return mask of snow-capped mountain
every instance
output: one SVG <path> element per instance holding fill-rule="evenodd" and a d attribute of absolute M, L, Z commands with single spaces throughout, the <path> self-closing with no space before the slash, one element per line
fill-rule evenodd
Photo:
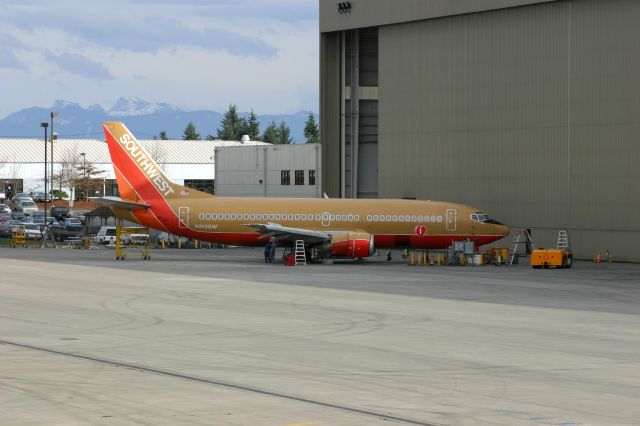
<path fill-rule="evenodd" d="M 190 121 L 194 123 L 202 138 L 212 135 L 216 135 L 223 113 L 208 110 L 184 111 L 165 103 L 156 103 L 133 97 L 119 98 L 107 111 L 98 103 L 85 108 L 73 102 L 58 99 L 51 108 L 33 107 L 14 112 L 0 121 L 0 138 L 21 137 L 43 137 L 40 122 L 49 121 L 49 111 L 56 111 L 60 114 L 55 120 L 55 130 L 61 138 L 103 138 L 101 123 L 106 120 L 114 120 L 123 121 L 132 132 L 141 139 L 151 139 L 165 129 L 170 139 L 181 139 L 184 129 Z M 295 143 L 301 143 L 305 141 L 303 133 L 308 112 L 301 111 L 294 114 L 270 115 L 257 115 L 262 132 L 272 120 L 278 125 L 282 120 L 289 126 Z M 246 117 L 248 113 L 242 111 L 239 115 Z M 318 123 L 318 115 L 314 116 Z"/>
<path fill-rule="evenodd" d="M 174 108 L 165 103 L 155 103 L 146 101 L 137 97 L 121 97 L 116 102 L 107 112 L 110 116 L 115 117 L 131 116 L 150 115 L 160 111 L 168 110 L 174 112 Z"/>

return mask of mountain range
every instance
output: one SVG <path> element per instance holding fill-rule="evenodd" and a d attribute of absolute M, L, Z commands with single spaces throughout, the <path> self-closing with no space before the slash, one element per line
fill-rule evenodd
<path fill-rule="evenodd" d="M 102 121 L 115 120 L 124 122 L 132 133 L 141 139 L 151 139 L 165 129 L 170 139 L 180 139 L 188 122 L 192 122 L 203 139 L 210 135 L 217 135 L 217 130 L 224 113 L 206 110 L 185 111 L 165 103 L 154 103 L 135 97 L 124 97 L 118 99 L 111 108 L 106 109 L 97 104 L 85 108 L 73 102 L 57 100 L 51 108 L 31 107 L 10 114 L 0 121 L 0 138 L 43 137 L 43 132 L 38 123 L 49 120 L 49 111 L 57 111 L 59 115 L 55 120 L 54 129 L 60 138 L 103 138 L 101 125 Z M 294 143 L 305 143 L 304 128 L 309 112 L 301 111 L 294 114 L 261 115 L 257 112 L 261 133 L 272 120 L 278 125 L 282 120 L 289 126 Z M 239 112 L 240 116 L 247 117 L 249 112 Z M 318 115 L 314 114 L 317 123 Z"/>

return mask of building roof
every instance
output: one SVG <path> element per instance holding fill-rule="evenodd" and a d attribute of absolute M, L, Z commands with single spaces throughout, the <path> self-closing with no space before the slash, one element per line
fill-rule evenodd
<path fill-rule="evenodd" d="M 139 140 L 140 143 L 157 163 L 166 164 L 213 164 L 214 149 L 220 147 L 271 145 L 265 142 L 253 141 L 194 140 Z M 59 139 L 54 142 L 54 162 L 73 161 L 74 156 L 77 162 L 81 152 L 86 154 L 86 161 L 101 164 L 111 163 L 106 141 L 97 139 Z M 8 139 L 0 138 L 0 163 L 42 163 L 44 158 L 44 147 L 42 139 Z"/>

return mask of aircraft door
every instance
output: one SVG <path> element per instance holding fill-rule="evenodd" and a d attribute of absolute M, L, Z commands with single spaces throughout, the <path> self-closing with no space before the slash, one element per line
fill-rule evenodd
<path fill-rule="evenodd" d="M 455 209 L 447 209 L 446 212 L 446 230 L 452 232 L 456 231 L 457 229 L 457 210 Z"/>
<path fill-rule="evenodd" d="M 179 228 L 188 228 L 189 226 L 189 207 L 179 207 L 178 212 L 179 219 L 179 223 L 178 224 Z"/>

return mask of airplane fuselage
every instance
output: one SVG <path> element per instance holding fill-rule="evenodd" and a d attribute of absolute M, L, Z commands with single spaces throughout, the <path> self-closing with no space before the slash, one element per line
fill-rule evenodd
<path fill-rule="evenodd" d="M 236 245 L 263 245 L 265 241 L 262 235 L 246 225 L 254 223 L 271 223 L 293 228 L 320 231 L 334 235 L 356 232 L 372 234 L 376 248 L 394 248 L 398 247 L 425 249 L 443 248 L 455 241 L 468 240 L 473 241 L 479 246 L 498 240 L 508 233 L 508 229 L 502 225 L 479 222 L 471 217 L 479 211 L 471 207 L 455 203 L 409 200 L 295 199 L 282 198 L 276 199 L 221 197 L 191 198 L 190 190 L 182 196 L 153 202 L 167 203 L 165 210 L 173 212 L 173 218 L 142 210 L 133 211 L 128 218 L 144 225 L 164 230 L 170 233 L 196 239 Z M 120 211 L 121 216 L 127 215 L 127 211 Z"/>

